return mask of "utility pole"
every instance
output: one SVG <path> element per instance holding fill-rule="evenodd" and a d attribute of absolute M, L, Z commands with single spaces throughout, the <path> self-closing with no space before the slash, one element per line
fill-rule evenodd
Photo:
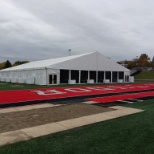
<path fill-rule="evenodd" d="M 71 49 L 68 49 L 69 55 L 70 57 L 71 55 Z"/>

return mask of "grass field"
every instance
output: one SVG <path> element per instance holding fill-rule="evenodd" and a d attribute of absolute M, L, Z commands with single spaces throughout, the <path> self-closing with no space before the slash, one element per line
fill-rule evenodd
<path fill-rule="evenodd" d="M 135 79 L 153 79 L 154 81 L 154 71 L 143 71 L 135 75 Z"/>
<path fill-rule="evenodd" d="M 94 86 L 98 85 L 96 86 L 101 85 L 111 85 L 111 83 L 109 84 L 102 84 L 104 83 L 96 84 L 77 84 L 71 85 L 73 84 L 69 85 L 70 84 L 57 85 L 45 86 L 47 85 L 43 86 L 35 85 L 22 84 L 10 83 L 6 83 L 0 82 L 0 91 L 3 90 L 15 90 L 30 89 L 44 88 L 48 88 L 52 87 L 50 88 L 57 87 L 70 87 L 74 86 L 72 87 L 79 86 Z M 145 81 L 139 81 L 141 82 L 128 83 L 129 84 L 144 83 L 148 83 Z M 116 85 L 115 84 L 117 85 L 117 83 L 112 83 L 112 85 Z M 123 84 L 123 83 L 119 83 L 119 84 Z M 126 83 L 124 83 L 124 84 L 128 84 Z"/>
<path fill-rule="evenodd" d="M 51 88 L 56 87 L 70 87 L 74 86 L 72 87 L 77 86 L 88 86 L 103 85 L 107 85 L 105 84 L 77 84 L 71 85 L 73 84 L 69 85 L 70 84 L 57 85 L 45 86 L 47 85 L 43 86 L 35 85 L 22 84 L 10 83 L 6 83 L 0 82 L 0 90 L 15 90 L 30 89 L 42 88 L 46 88 L 53 87 Z"/>
<path fill-rule="evenodd" d="M 48 86 L 44 85 L 46 86 L 33 85 L 23 84 L 10 83 L 6 83 L 0 82 L 0 90 L 14 90 L 29 89 L 44 88 L 46 88 L 53 87 L 51 88 L 56 87 L 70 87 L 74 86 L 72 87 L 77 86 L 90 86 L 103 85 L 108 85 L 106 84 L 101 83 L 103 84 L 77 84 L 71 85 L 73 84 L 69 85 L 71 84 L 65 84 L 61 85 L 63 84 L 58 85 L 54 85 Z M 110 83 L 109 85 L 111 85 Z"/>
<path fill-rule="evenodd" d="M 141 103 L 130 104 L 124 105 L 130 107 L 139 108 L 145 110 L 144 112 L 120 118 L 98 123 L 80 128 L 58 133 L 51 135 L 35 139 L 6 146 L 0 148 L 0 154 L 16 154 L 20 153 L 25 154 L 46 154 L 50 153 L 55 154 L 97 154 L 101 153 L 108 154 L 153 154 L 154 152 L 154 100 L 148 100 L 150 101 L 139 102 Z"/>
<path fill-rule="evenodd" d="M 27 89 L 32 89 L 39 88 L 48 87 L 46 86 L 40 86 L 34 85 L 22 84 L 8 83 L 4 83 L 0 82 L 0 90 L 14 90 Z"/>

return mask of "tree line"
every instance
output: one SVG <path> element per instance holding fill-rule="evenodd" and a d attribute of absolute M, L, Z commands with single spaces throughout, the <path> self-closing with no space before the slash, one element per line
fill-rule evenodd
<path fill-rule="evenodd" d="M 138 67 L 154 67 L 154 57 L 152 61 L 151 61 L 149 56 L 148 55 L 144 53 L 144 54 L 139 55 L 141 56 L 137 56 L 132 60 L 128 60 L 130 61 L 126 60 L 122 62 L 118 62 L 118 63 L 127 65 L 127 68 L 130 69 Z"/>
<path fill-rule="evenodd" d="M 17 61 L 13 63 L 12 63 L 8 60 L 4 62 L 1 62 L 0 65 L 0 70 L 3 69 L 5 69 L 13 66 L 17 66 L 23 64 L 30 62 L 28 61 Z"/>

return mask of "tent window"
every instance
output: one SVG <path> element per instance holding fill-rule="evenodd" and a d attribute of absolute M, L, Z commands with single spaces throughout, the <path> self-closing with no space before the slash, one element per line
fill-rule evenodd
<path fill-rule="evenodd" d="M 61 69 L 60 72 L 60 83 L 68 83 L 69 77 L 69 72 L 70 71 Z"/>
<path fill-rule="evenodd" d="M 124 72 L 119 72 L 119 79 L 124 79 Z"/>
<path fill-rule="evenodd" d="M 90 79 L 93 79 L 95 83 L 96 81 L 96 71 L 90 71 Z"/>
<path fill-rule="evenodd" d="M 106 79 L 109 79 L 111 83 L 111 72 L 108 71 L 104 73 L 106 73 Z"/>
<path fill-rule="evenodd" d="M 76 83 L 79 83 L 79 71 L 75 70 L 71 70 L 71 80 L 76 80 Z"/>
<path fill-rule="evenodd" d="M 88 71 L 81 71 L 81 83 L 87 83 L 88 75 Z"/>
<path fill-rule="evenodd" d="M 112 72 L 112 82 L 117 82 L 117 72 Z"/>
<path fill-rule="evenodd" d="M 99 71 L 98 74 L 98 82 L 103 82 L 104 78 L 104 72 L 103 71 Z"/>

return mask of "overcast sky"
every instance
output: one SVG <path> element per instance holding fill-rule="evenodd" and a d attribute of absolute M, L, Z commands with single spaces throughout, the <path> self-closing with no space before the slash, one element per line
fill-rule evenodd
<path fill-rule="evenodd" d="M 115 61 L 128 59 L 129 61 L 142 53 L 147 53 L 151 59 L 154 55 L 154 0 L 0 0 L 0 61 L 4 61 L 8 59 L 12 61 L 21 60 L 36 60 L 47 59 L 57 57 L 68 56 L 68 49 L 72 49 L 72 55 L 83 53 L 98 51 L 104 55 L 110 57 Z"/>

